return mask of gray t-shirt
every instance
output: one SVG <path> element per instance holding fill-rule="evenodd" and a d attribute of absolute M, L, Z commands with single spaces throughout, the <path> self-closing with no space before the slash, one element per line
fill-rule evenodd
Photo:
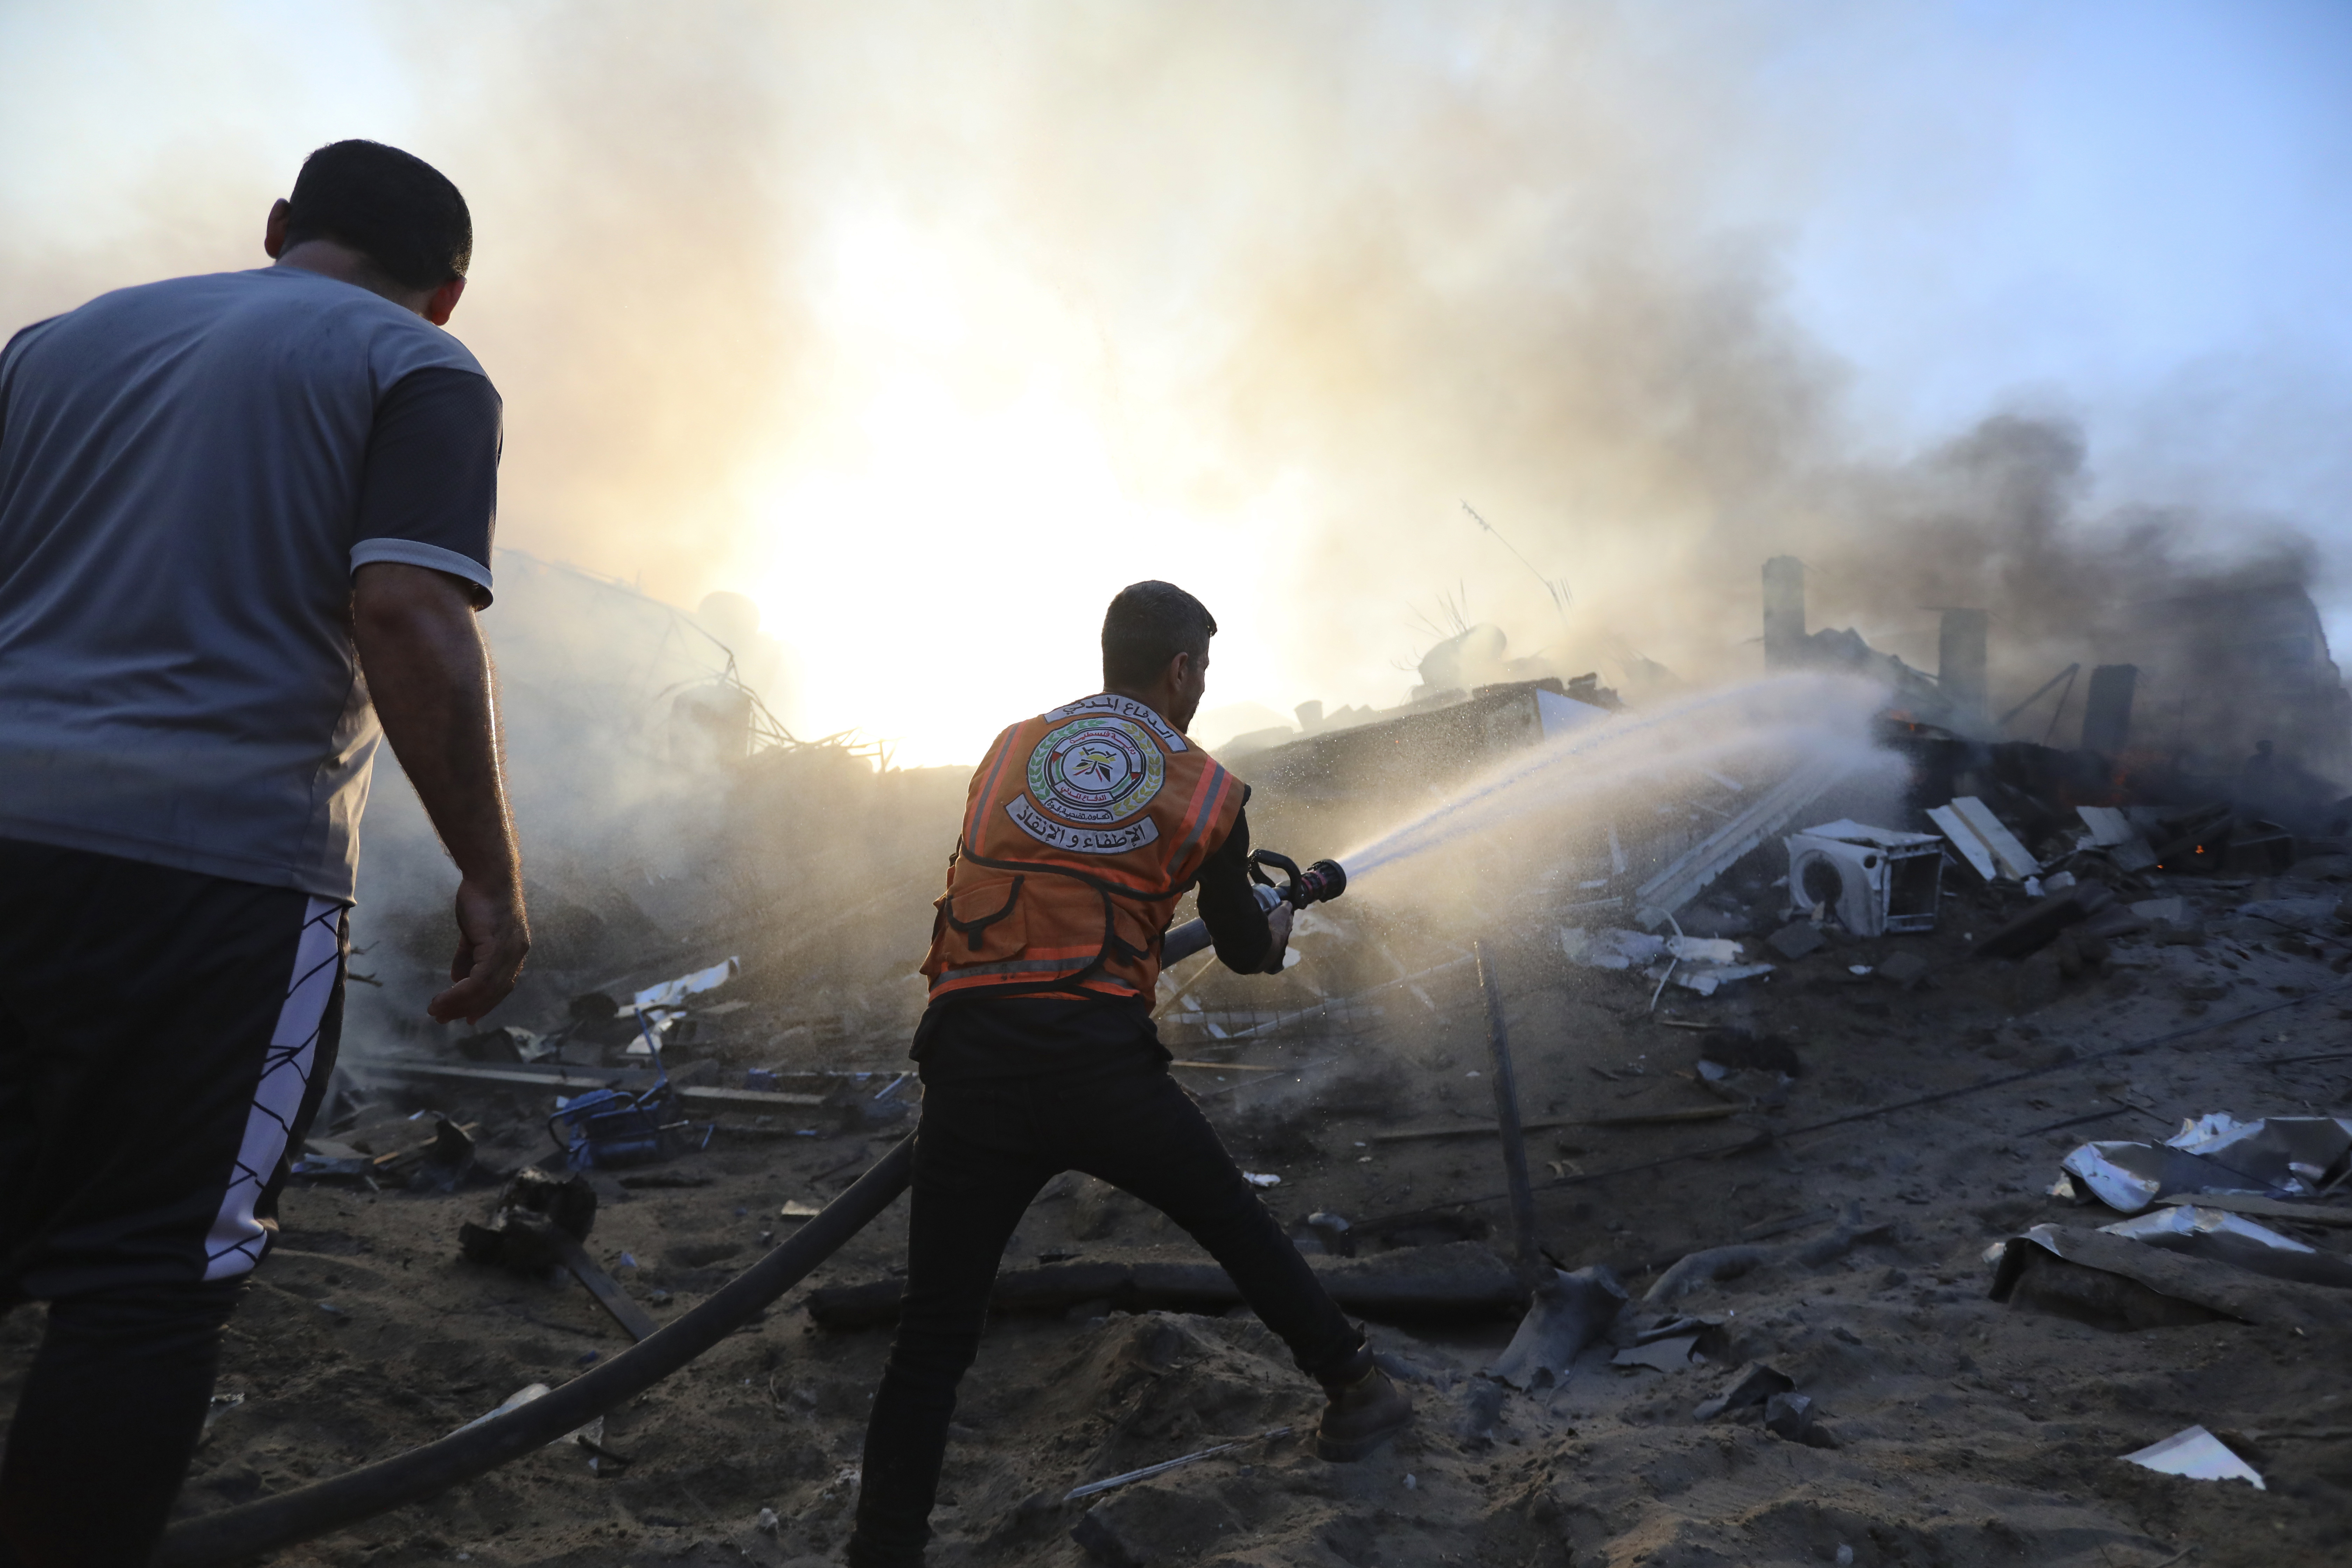
<path fill-rule="evenodd" d="M 172 279 L 114 292 L 17 334 L 0 353 L 0 836 L 58 844 L 346 900 L 352 897 L 360 822 L 380 731 L 351 644 L 350 574 L 372 560 L 430 566 L 475 583 L 487 604 L 494 488 L 483 516 L 451 526 L 446 509 L 368 500 L 371 443 L 402 384 L 455 384 L 489 409 L 488 457 L 472 466 L 495 472 L 495 398 L 471 353 L 437 327 L 367 290 L 293 267 Z M 383 442 L 414 454 L 416 440 Z"/>

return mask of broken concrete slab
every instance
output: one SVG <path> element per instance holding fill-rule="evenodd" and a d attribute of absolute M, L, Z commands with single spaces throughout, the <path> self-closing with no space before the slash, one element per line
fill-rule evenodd
<path fill-rule="evenodd" d="M 2041 865 L 1979 798 L 1964 795 L 1927 813 L 1945 837 L 1986 883 L 2004 879 L 2020 882 L 2041 872 Z"/>
<path fill-rule="evenodd" d="M 1786 925 L 1766 939 L 1767 944 L 1787 960 L 1793 962 L 1820 950 L 1826 944 L 1826 939 L 1810 921 L 1801 920 Z"/>

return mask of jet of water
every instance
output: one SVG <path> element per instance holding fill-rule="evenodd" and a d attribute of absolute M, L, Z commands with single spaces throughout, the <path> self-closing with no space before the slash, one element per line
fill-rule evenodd
<path fill-rule="evenodd" d="M 1870 720 L 1885 703 L 1885 689 L 1858 678 L 1801 673 L 1694 695 L 1665 708 L 1590 725 L 1508 757 L 1430 808 L 1339 858 L 1351 886 L 1438 849 L 1453 848 L 1540 814 L 1596 817 L 1637 791 L 1654 801 L 1661 787 L 1679 792 L 1706 770 L 1784 766 L 1800 757 L 1843 757 L 1856 772 L 1885 767 L 1893 761 L 1871 738 Z"/>

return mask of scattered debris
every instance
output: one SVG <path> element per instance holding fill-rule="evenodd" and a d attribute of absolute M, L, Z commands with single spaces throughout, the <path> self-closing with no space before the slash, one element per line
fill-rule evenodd
<path fill-rule="evenodd" d="M 2257 1490 L 2267 1490 L 2262 1476 L 2202 1426 L 2192 1426 L 2155 1444 L 2120 1457 L 2121 1460 L 2159 1473 L 2208 1480 L 2237 1479 L 2250 1482 Z"/>
<path fill-rule="evenodd" d="M 1727 1414 L 1764 1405 L 1771 1396 L 1794 1391 L 1795 1381 L 1762 1362 L 1749 1362 L 1738 1369 L 1716 1394 L 1700 1403 L 1693 1411 L 1694 1421 L 1708 1422 Z"/>
<path fill-rule="evenodd" d="M 1178 1458 L 1076 1487 L 1064 1495 L 1063 1503 L 1068 1503 L 1211 1458 L 1237 1450 L 1255 1443 L 1273 1441 L 1290 1436 L 1294 1428 L 1285 1426 L 1266 1430 L 1255 1436 L 1221 1444 Z"/>
<path fill-rule="evenodd" d="M 2220 1209 L 2188 1206 L 2168 1206 L 2150 1210 L 2137 1216 L 2098 1228 L 2106 1233 L 2155 1247 L 2225 1262 L 2257 1274 L 2352 1289 L 2352 1262 L 2321 1252 L 2254 1221 Z"/>
<path fill-rule="evenodd" d="M 2063 1170 L 2086 1185 L 2091 1195 L 2124 1215 L 2137 1214 L 2159 1199 L 2172 1194 L 2235 1194 L 2279 1198 L 2309 1197 L 2331 1188 L 2352 1174 L 2352 1119 L 2321 1117 L 2272 1118 L 2241 1123 L 2225 1113 L 2212 1113 L 2186 1123 L 2181 1131 L 2160 1145 L 2126 1142 L 2097 1142 L 2083 1144 L 2062 1160 Z"/>
<path fill-rule="evenodd" d="M 2091 846 L 2106 850 L 2110 860 L 2123 872 L 2139 872 L 2156 865 L 2157 855 L 2123 810 L 2100 806 L 2078 806 L 2076 811 L 2089 831 Z"/>
<path fill-rule="evenodd" d="M 1791 1391 L 1770 1394 L 1764 1403 L 1764 1427 L 1782 1439 L 1816 1448 L 1833 1449 L 1839 1447 L 1832 1435 L 1812 1414 L 1813 1401 L 1810 1396 Z"/>
<path fill-rule="evenodd" d="M 636 992 L 632 1000 L 633 1006 L 641 1013 L 658 1008 L 675 1008 L 688 996 L 715 989 L 741 972 L 740 957 L 731 956 L 719 963 Z"/>
<path fill-rule="evenodd" d="M 1843 763 L 1817 760 L 1807 762 L 1739 809 L 1729 820 L 1684 852 L 1636 889 L 1634 909 L 1636 921 L 1647 931 L 1664 925 L 1698 893 L 1769 838 L 1781 831 L 1840 780 L 1844 771 Z"/>
<path fill-rule="evenodd" d="M 1784 926 L 1767 939 L 1767 944 L 1787 960 L 1794 962 L 1821 950 L 1827 943 L 1819 928 L 1809 920 L 1800 920 Z"/>
<path fill-rule="evenodd" d="M 2340 1289 L 2252 1273 L 2231 1264 L 2166 1250 L 2095 1230 L 2045 1224 L 2033 1226 L 2000 1246 L 1990 1297 L 2110 1329 L 2127 1330 L 2178 1326 L 2228 1319 L 2286 1328 L 2315 1328 L 2347 1322 L 2352 1303 Z"/>
<path fill-rule="evenodd" d="M 2114 902 L 2114 893 L 2102 883 L 2081 883 L 2049 894 L 1976 943 L 1973 952 L 1977 957 L 2024 958 L 2052 944 L 2065 929 L 2085 921 Z"/>
<path fill-rule="evenodd" d="M 1592 968 L 1622 971 L 1642 965 L 1648 979 L 1662 983 L 1668 980 L 1708 996 L 1723 984 L 1771 973 L 1771 964 L 1740 963 L 1741 944 L 1726 939 L 1677 936 L 1664 937 L 1622 929 L 1590 931 L 1575 927 L 1562 927 L 1559 933 L 1563 952 L 1573 962 Z"/>
<path fill-rule="evenodd" d="M 2040 872 L 2042 864 L 2023 848 L 2011 832 L 1975 796 L 1962 796 L 1926 813 L 1950 844 L 1986 883 L 2005 879 L 2021 883 Z"/>
<path fill-rule="evenodd" d="M 1627 1291 L 1610 1269 L 1596 1264 L 1572 1272 L 1555 1269 L 1536 1288 L 1534 1300 L 1509 1344 L 1487 1370 L 1487 1375 L 1521 1390 L 1538 1389 L 1562 1381 L 1577 1355 L 1611 1329 L 1627 1298 Z"/>

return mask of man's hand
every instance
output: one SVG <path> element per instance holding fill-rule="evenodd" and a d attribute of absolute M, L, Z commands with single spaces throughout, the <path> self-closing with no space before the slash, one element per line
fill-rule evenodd
<path fill-rule="evenodd" d="M 530 944 L 522 901 L 516 890 L 489 888 L 467 879 L 461 882 L 454 905 L 459 942 L 450 967 L 451 986 L 430 1000 L 426 1012 L 437 1021 L 447 1022 L 461 1018 L 472 1025 L 509 995 Z"/>
<path fill-rule="evenodd" d="M 1270 952 L 1264 972 L 1270 974 L 1281 973 L 1296 912 L 1295 907 L 1286 901 L 1276 904 L 1267 916 L 1270 933 Z"/>
<path fill-rule="evenodd" d="M 477 1021 L 510 994 L 530 942 L 519 861 L 505 795 L 490 664 L 473 615 L 471 584 L 425 567 L 373 562 L 358 568 L 353 583 L 353 637 L 383 731 L 462 878 L 455 906 L 459 940 L 448 989 L 431 1000 L 427 1010 L 435 1019 Z"/>

